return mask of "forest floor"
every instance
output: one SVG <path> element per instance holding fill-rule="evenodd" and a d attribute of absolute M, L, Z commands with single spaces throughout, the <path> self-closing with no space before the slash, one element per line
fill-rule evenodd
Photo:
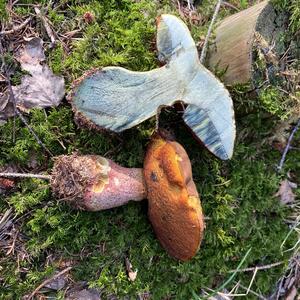
<path fill-rule="evenodd" d="M 54 197 L 47 182 L 39 179 L 0 180 L 0 299 L 62 299 L 83 289 L 103 299 L 204 299 L 210 293 L 219 292 L 219 299 L 231 299 L 237 294 L 243 294 L 246 299 L 279 299 L 295 295 L 299 282 L 300 205 L 300 129 L 293 137 L 281 171 L 277 168 L 296 122 L 289 122 L 289 116 L 267 109 L 274 104 L 245 91 L 244 86 L 229 87 L 236 111 L 237 134 L 233 158 L 229 161 L 220 161 L 196 142 L 173 109 L 163 111 L 161 117 L 166 127 L 185 148 L 192 162 L 193 176 L 200 195 L 206 224 L 205 235 L 199 253 L 189 262 L 179 262 L 169 257 L 157 240 L 147 217 L 147 202 L 131 203 L 122 207 L 101 212 L 76 211 Z M 97 1 L 64 0 L 60 1 L 0 1 L 1 32 L 11 30 L 14 26 L 25 25 L 13 32 L 0 35 L 4 59 L 0 66 L 0 98 L 7 92 L 6 67 L 12 85 L 19 85 L 24 74 L 15 56 L 24 41 L 37 36 L 43 40 L 46 62 L 55 74 L 65 79 L 67 94 L 73 81 L 91 68 L 115 65 L 138 71 L 151 70 L 159 65 L 155 48 L 155 18 L 162 13 L 172 13 L 182 18 L 189 27 L 197 45 L 201 49 L 216 4 L 206 0 L 196 2 L 191 8 L 186 1 L 109 0 Z M 69 103 L 64 99 L 60 105 L 52 108 L 24 110 L 22 115 L 46 147 L 39 145 L 27 126 L 18 117 L 5 119 L 1 114 L 2 106 L 0 102 L 0 171 L 48 174 L 52 170 L 53 160 L 48 151 L 55 156 L 74 152 L 103 155 L 126 167 L 142 167 L 146 147 L 155 128 L 155 117 L 117 136 L 77 127 Z M 255 1 L 234 0 L 222 4 L 217 21 L 252 5 Z M 280 9 L 287 9 L 294 34 L 300 34 L 293 18 L 299 18 L 299 0 L 275 1 Z M 136 278 L 129 280 L 127 262 L 131 262 Z M 43 14 L 38 15 L 35 4 Z M 272 94 L 267 100 L 277 97 Z"/>

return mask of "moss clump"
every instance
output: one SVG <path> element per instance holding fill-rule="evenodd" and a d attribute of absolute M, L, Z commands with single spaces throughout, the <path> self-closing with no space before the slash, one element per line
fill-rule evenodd
<path fill-rule="evenodd" d="M 283 0 L 285 1 L 279 0 L 271 0 L 272 4 L 276 7 L 275 8 L 281 11 L 288 11 L 290 16 L 289 18 L 290 22 L 290 28 L 292 32 L 292 33 L 296 33 L 297 29 L 298 31 L 300 27 L 300 1 L 298 0 Z"/>
<path fill-rule="evenodd" d="M 18 182 L 18 192 L 5 199 L 20 214 L 32 210 L 24 219 L 21 231 L 27 236 L 26 249 L 30 256 L 30 261 L 21 261 L 22 268 L 30 270 L 20 273 L 11 259 L 6 259 L 3 268 L 5 290 L 0 293 L 18 298 L 32 290 L 45 278 L 54 272 L 57 267 L 55 261 L 48 267 L 45 260 L 45 253 L 51 253 L 57 259 L 74 262 L 72 274 L 74 280 L 87 280 L 90 286 L 103 289 L 103 298 L 113 294 L 121 298 L 126 295 L 135 295 L 150 292 L 154 300 L 169 296 L 180 299 L 190 298 L 193 291 L 198 295 L 204 286 L 216 287 L 230 275 L 228 271 L 236 268 L 248 249 L 252 249 L 243 267 L 266 264 L 284 260 L 288 257 L 288 253 L 282 253 L 280 246 L 289 230 L 283 221 L 289 211 L 280 205 L 278 199 L 273 197 L 279 185 L 280 176 L 276 175 L 272 166 L 280 159 L 279 154 L 266 147 L 257 150 L 257 144 L 263 137 L 268 125 L 261 124 L 259 115 L 251 115 L 238 122 L 240 133 L 245 126 L 250 127 L 248 135 L 238 139 L 233 160 L 228 163 L 219 162 L 198 145 L 180 124 L 174 133 L 187 150 L 192 161 L 194 178 L 201 197 L 205 214 L 208 218 L 204 241 L 198 254 L 193 260 L 187 263 L 179 263 L 168 257 L 157 241 L 147 218 L 147 203 L 140 204 L 134 203 L 113 210 L 96 213 L 72 211 L 69 207 L 57 202 L 51 195 L 47 184 L 38 180 L 27 180 Z M 103 154 L 117 145 L 118 141 L 102 135 L 76 129 L 73 125 L 69 108 L 60 107 L 59 109 L 51 109 L 43 121 L 39 119 L 41 111 L 33 111 L 30 124 L 35 130 L 44 123 L 49 139 L 46 145 L 57 144 L 51 150 L 57 154 L 70 151 L 76 147 L 88 153 Z M 124 165 L 141 166 L 143 159 L 143 146 L 147 143 L 148 129 L 141 127 L 124 136 L 123 147 L 108 155 Z M 258 272 L 253 288 L 266 295 L 272 289 L 284 266 Z M 134 268 L 138 269 L 137 279 L 132 284 L 128 281 L 124 264 L 125 257 L 129 258 Z M 28 140 L 28 136 L 23 134 L 21 124 L 17 123 L 17 141 Z M 252 274 L 240 274 L 237 279 L 244 285 L 248 285 Z M 9 143 L 1 146 L 5 153 L 17 150 Z M 10 123 L 0 129 L 2 136 L 11 127 Z M 287 249 L 291 246 L 296 236 L 292 235 L 286 245 Z M 8 161 L 19 162 L 19 158 L 15 156 L 8 156 Z M 26 149 L 34 148 L 35 141 L 31 140 Z M 58 135 L 66 150 L 57 142 Z M 42 154 L 42 149 L 36 148 L 37 153 Z M 58 130 L 56 123 L 61 124 Z M 291 166 L 289 161 L 287 167 Z"/>
<path fill-rule="evenodd" d="M 62 24 L 70 30 L 78 27 L 82 29 L 81 38 L 73 44 L 71 53 L 66 55 L 60 46 L 50 54 L 50 65 L 53 65 L 56 72 L 68 74 L 67 78 L 72 81 L 75 78 L 81 76 L 84 71 L 93 67 L 101 67 L 109 65 L 120 65 L 135 70 L 147 70 L 155 67 L 155 53 L 149 49 L 154 46 L 151 43 L 155 30 L 154 22 L 157 8 L 155 2 L 143 1 L 136 2 L 128 1 L 91 1 L 87 4 L 81 5 L 72 5 L 66 13 L 66 17 L 70 18 L 70 24 L 64 23 Z M 84 13 L 88 13 L 92 15 L 92 21 L 89 23 L 84 20 Z M 55 14 L 51 14 L 52 19 L 55 23 L 59 17 Z"/>
<path fill-rule="evenodd" d="M 0 21 L 2 21 L 6 20 L 7 16 L 6 7 L 6 1 L 4 0 L 0 0 Z"/>
<path fill-rule="evenodd" d="M 298 0 L 280 1 L 271 1 L 272 5 L 267 6 L 258 20 L 255 34 L 253 52 L 253 83 L 258 92 L 259 98 L 264 109 L 272 115 L 277 117 L 283 120 L 289 117 L 292 119 L 299 114 L 300 108 L 300 101 L 297 95 L 299 91 L 299 87 L 297 86 L 298 76 L 296 71 L 299 67 L 299 60 L 300 56 L 297 50 L 295 51 L 293 45 L 299 43 L 299 38 L 294 32 L 300 28 L 299 17 L 300 13 Z"/>
<path fill-rule="evenodd" d="M 289 253 L 282 253 L 280 246 L 290 230 L 284 222 L 290 211 L 279 204 L 278 198 L 273 197 L 281 179 L 273 167 L 280 160 L 280 154 L 262 142 L 268 135 L 273 125 L 272 120 L 265 121 L 261 118 L 264 110 L 255 101 L 245 101 L 244 89 L 236 89 L 233 94 L 236 110 L 247 110 L 247 114 L 237 119 L 238 135 L 234 157 L 230 162 L 220 162 L 194 141 L 180 119 L 168 123 L 180 143 L 184 145 L 191 159 L 194 179 L 200 194 L 207 225 L 203 244 L 195 258 L 188 263 L 180 263 L 170 258 L 158 243 L 147 218 L 147 203 L 134 203 L 108 211 L 93 213 L 72 210 L 52 196 L 47 183 L 39 180 L 17 181 L 14 192 L 6 197 L 1 195 L 0 208 L 3 213 L 10 205 L 20 217 L 17 223 L 24 238 L 23 246 L 27 255 L 18 257 L 17 249 L 14 255 L 1 257 L 1 277 L 0 298 L 18 299 L 34 290 L 40 283 L 66 264 L 74 265 L 70 275 L 76 281 L 86 281 L 89 286 L 101 289 L 103 299 L 109 299 L 114 296 L 121 298 L 134 298 L 138 295 L 149 293 L 153 299 L 192 299 L 193 292 L 199 295 L 204 287 L 215 288 L 230 276 L 229 270 L 235 269 L 247 251 L 252 249 L 243 267 L 249 267 L 287 260 Z M 154 48 L 154 18 L 158 13 L 176 11 L 168 4 L 160 1 L 73 1 L 61 3 L 60 12 L 50 9 L 49 17 L 58 30 L 64 33 L 76 29 L 80 31 L 73 42 L 67 42 L 48 52 L 49 62 L 55 72 L 63 75 L 69 84 L 90 67 L 98 67 L 114 64 L 137 70 L 149 70 L 157 65 Z M 107 156 L 126 167 L 142 167 L 144 150 L 154 128 L 154 120 L 149 121 L 118 136 L 113 136 L 77 128 L 73 121 L 73 115 L 68 104 L 64 103 L 59 107 L 46 110 L 33 110 L 26 117 L 30 125 L 54 155 L 69 154 L 76 150 L 84 154 L 97 154 Z M 0 127 L 0 145 L 1 149 L 0 164 L 15 163 L 24 171 L 51 172 L 52 161 L 18 119 L 16 123 L 16 142 L 12 141 L 13 123 L 11 119 L 6 125 Z M 252 289 L 268 296 L 285 265 L 258 272 Z M 296 152 L 290 152 L 285 165 L 286 170 L 292 169 L 299 173 L 300 167 Z M 138 271 L 136 281 L 128 281 L 124 261 L 126 256 Z M 241 273 L 235 278 L 247 287 L 253 274 Z M 91 12 L 95 18 L 92 23 L 85 23 L 82 16 L 86 12 Z M 293 244 L 296 237 L 292 233 L 286 244 L 286 250 Z M 213 8 L 206 0 L 204 9 L 209 16 Z M 202 30 L 192 26 L 194 37 Z M 234 285 L 232 281 L 226 288 L 230 289 Z M 58 292 L 56 298 L 63 294 Z"/>
<path fill-rule="evenodd" d="M 278 89 L 274 87 L 268 87 L 270 88 L 266 88 L 261 91 L 260 92 L 259 99 L 262 103 L 262 107 L 268 112 L 274 115 L 278 116 L 282 119 L 286 119 L 287 116 L 285 110 L 284 100 Z"/>

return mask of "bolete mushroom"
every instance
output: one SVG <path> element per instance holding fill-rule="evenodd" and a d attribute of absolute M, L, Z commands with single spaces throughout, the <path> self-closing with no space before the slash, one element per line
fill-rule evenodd
<path fill-rule="evenodd" d="M 191 164 L 187 154 L 179 143 L 163 139 L 160 135 L 156 135 L 149 144 L 144 163 L 144 169 L 130 168 L 123 168 L 111 161 L 100 156 L 90 155 L 81 156 L 76 154 L 69 156 L 61 156 L 56 159 L 52 173 L 51 180 L 52 191 L 60 198 L 68 199 L 75 207 L 91 211 L 97 211 L 119 206 L 125 204 L 131 200 L 139 201 L 148 197 L 149 209 L 149 219 L 161 244 L 171 256 L 183 261 L 189 260 L 196 254 L 202 239 L 204 228 L 203 216 L 199 197 L 192 176 Z"/>
<path fill-rule="evenodd" d="M 165 140 L 158 136 L 153 139 L 148 148 L 144 163 L 144 175 L 147 188 L 148 208 L 148 215 L 158 239 L 162 245 L 170 255 L 180 260 L 185 261 L 191 259 L 196 253 L 200 245 L 203 236 L 204 224 L 203 216 L 198 193 L 192 177 L 191 163 L 185 150 L 179 143 Z"/>
<path fill-rule="evenodd" d="M 222 83 L 200 63 L 196 46 L 186 25 L 175 16 L 164 14 L 157 18 L 157 47 L 159 60 L 166 64 L 162 67 L 146 72 L 135 72 L 119 67 L 107 67 L 89 71 L 75 82 L 68 98 L 72 105 L 78 123 L 109 130 L 115 132 L 120 132 L 134 126 L 155 115 L 161 106 L 170 106 L 177 102 L 183 102 L 187 105 L 183 115 L 183 120 L 197 137 L 201 140 L 212 153 L 224 160 L 231 158 L 235 139 L 235 125 L 232 101 L 228 92 Z"/>

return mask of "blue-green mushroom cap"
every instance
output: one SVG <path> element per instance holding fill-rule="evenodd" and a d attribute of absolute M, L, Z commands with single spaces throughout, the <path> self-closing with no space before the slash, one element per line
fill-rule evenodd
<path fill-rule="evenodd" d="M 121 132 L 134 126 L 155 115 L 160 106 L 170 106 L 179 101 L 183 102 L 187 105 L 183 115 L 183 120 L 192 131 L 213 154 L 224 160 L 232 158 L 235 136 L 235 126 L 233 104 L 229 93 L 222 83 L 208 70 L 200 63 L 196 46 L 186 25 L 178 18 L 172 15 L 164 14 L 157 19 L 157 46 L 159 59 L 166 64 L 162 67 L 146 72 L 135 72 L 119 67 L 107 67 L 90 72 L 84 76 L 74 86 L 69 97 L 77 116 L 101 128 L 116 132 Z"/>

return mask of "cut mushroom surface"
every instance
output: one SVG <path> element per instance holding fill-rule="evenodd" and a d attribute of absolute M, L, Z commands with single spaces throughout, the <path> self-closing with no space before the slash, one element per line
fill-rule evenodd
<path fill-rule="evenodd" d="M 163 105 L 171 106 L 178 101 L 186 103 L 187 107 L 183 115 L 184 122 L 212 153 L 224 160 L 231 158 L 233 151 L 235 136 L 235 125 L 232 101 L 228 91 L 218 79 L 200 63 L 196 46 L 187 27 L 181 20 L 174 16 L 166 14 L 157 18 L 157 40 L 158 58 L 166 64 L 162 67 L 146 72 L 135 72 L 119 67 L 107 67 L 97 70 L 90 71 L 76 81 L 68 98 L 72 104 L 76 117 L 81 123 L 85 123 L 115 132 L 120 132 L 137 125 L 156 114 L 159 107 Z"/>

